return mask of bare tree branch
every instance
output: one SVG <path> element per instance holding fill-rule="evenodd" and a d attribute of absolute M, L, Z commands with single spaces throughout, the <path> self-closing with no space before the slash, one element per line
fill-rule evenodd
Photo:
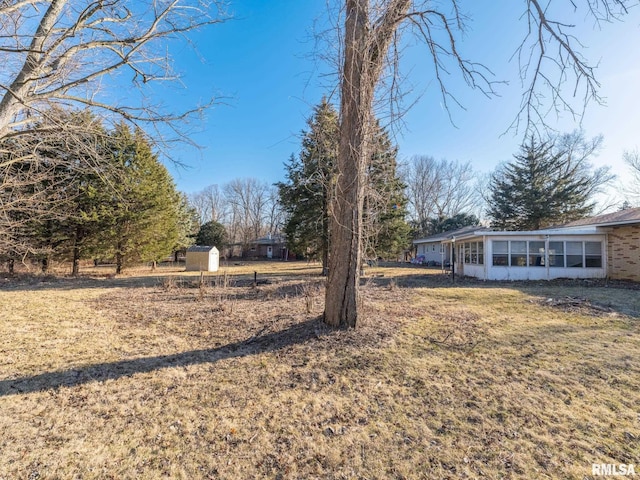
<path fill-rule="evenodd" d="M 624 192 L 631 201 L 630 203 L 637 206 L 640 205 L 640 151 L 636 149 L 632 151 L 628 151 L 624 153 L 624 162 L 628 165 L 630 174 L 624 187 Z"/>
<path fill-rule="evenodd" d="M 596 75 L 597 65 L 583 56 L 582 51 L 585 47 L 575 34 L 576 25 L 556 19 L 549 10 L 552 1 L 526 0 L 526 10 L 523 15 L 527 22 L 528 30 L 513 56 L 518 59 L 521 80 L 526 86 L 523 91 L 521 104 L 514 121 L 509 128 L 517 131 L 524 128 L 525 132 L 532 130 L 539 134 L 538 128 L 547 126 L 549 114 L 559 115 L 564 112 L 569 114 L 577 121 L 581 120 L 588 105 L 592 102 L 602 104 L 605 100 L 599 95 L 600 84 Z M 638 3 L 634 0 L 583 0 L 590 16 L 598 23 L 619 20 L 629 12 L 630 8 Z M 577 3 L 573 2 L 574 11 L 578 9 Z"/>
<path fill-rule="evenodd" d="M 113 114 L 118 114 L 133 122 L 169 123 L 181 120 L 200 109 L 174 113 L 140 104 L 131 95 L 126 105 L 100 99 L 100 94 L 115 72 L 129 72 L 135 89 L 144 92 L 148 83 L 162 81 L 174 81 L 179 77 L 172 72 L 171 59 L 160 49 L 169 41 L 174 40 L 193 30 L 222 21 L 227 17 L 223 0 L 115 0 L 107 1 L 93 0 L 13 1 L 5 0 L 0 6 L 0 23 L 3 27 L 0 37 L 0 60 L 5 68 L 0 75 L 0 137 L 15 128 L 19 128 L 26 118 L 53 105 L 84 105 Z"/>

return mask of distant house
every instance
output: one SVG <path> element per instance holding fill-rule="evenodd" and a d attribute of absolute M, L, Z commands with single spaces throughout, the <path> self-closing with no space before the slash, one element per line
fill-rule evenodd
<path fill-rule="evenodd" d="M 186 266 L 186 271 L 199 271 L 214 272 L 219 270 L 219 252 L 216 247 L 206 246 L 192 246 L 187 249 L 185 262 Z"/>
<path fill-rule="evenodd" d="M 433 235 L 425 238 L 417 239 L 412 242 L 414 247 L 416 263 L 435 266 L 441 266 L 449 265 L 451 261 L 451 249 L 446 243 L 447 240 L 455 236 L 459 236 L 469 232 L 473 232 L 488 229 L 478 226 L 467 226 L 459 229 Z"/>
<path fill-rule="evenodd" d="M 640 281 L 640 207 L 581 220 L 557 227 L 534 231 L 486 231 L 477 230 L 450 236 L 442 241 L 455 255 L 455 269 L 458 274 L 489 280 L 547 280 L 557 278 L 607 278 Z"/>
<path fill-rule="evenodd" d="M 249 249 L 244 256 L 255 258 L 276 259 L 286 259 L 287 257 L 286 238 L 282 235 L 268 235 L 268 236 L 257 239 L 249 244 Z"/>

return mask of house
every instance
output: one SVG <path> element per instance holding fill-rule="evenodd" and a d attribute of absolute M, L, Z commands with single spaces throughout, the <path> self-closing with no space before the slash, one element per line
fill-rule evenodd
<path fill-rule="evenodd" d="M 219 252 L 216 247 L 206 246 L 192 246 L 187 249 L 185 262 L 186 266 L 186 271 L 199 271 L 216 272 L 219 268 Z"/>
<path fill-rule="evenodd" d="M 417 239 L 412 242 L 414 247 L 415 255 L 415 263 L 417 263 L 434 266 L 444 266 L 450 264 L 451 256 L 451 248 L 446 246 L 445 241 L 457 235 L 458 236 L 468 233 L 488 229 L 478 226 L 467 226 L 459 229 L 437 234 L 421 239 Z"/>
<path fill-rule="evenodd" d="M 452 237 L 444 242 L 455 252 L 455 270 L 457 274 L 488 280 L 548 280 L 556 278 L 605 278 L 607 272 L 606 243 L 606 234 L 592 228 L 574 230 L 502 231 L 478 231 Z"/>
<path fill-rule="evenodd" d="M 259 238 L 249 244 L 249 248 L 245 255 L 245 256 L 255 258 L 278 259 L 286 259 L 287 257 L 288 251 L 286 247 L 286 238 L 282 235 L 272 235 L 270 234 L 265 237 Z"/>
<path fill-rule="evenodd" d="M 608 268 L 607 278 L 640 282 L 640 208 L 633 208 L 599 216 L 583 219 L 566 224 L 563 228 L 572 229 L 591 227 L 607 233 L 607 248 L 606 252 Z"/>
<path fill-rule="evenodd" d="M 556 278 L 605 278 L 640 281 L 640 208 L 575 221 L 559 227 L 533 231 L 471 231 L 452 236 L 442 241 L 450 250 L 455 252 L 455 271 L 459 274 L 487 280 L 548 280 Z"/>

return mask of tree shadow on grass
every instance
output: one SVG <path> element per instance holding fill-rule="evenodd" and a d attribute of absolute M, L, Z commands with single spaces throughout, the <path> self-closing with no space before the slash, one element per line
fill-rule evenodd
<path fill-rule="evenodd" d="M 72 387 L 92 382 L 101 382 L 130 376 L 139 373 L 146 373 L 167 368 L 182 367 L 207 363 L 211 364 L 223 360 L 243 357 L 280 350 L 289 346 L 303 344 L 317 339 L 330 333 L 332 329 L 324 324 L 321 318 L 314 318 L 271 333 L 260 332 L 248 339 L 209 349 L 195 350 L 168 355 L 163 355 L 89 365 L 62 371 L 48 372 L 36 375 L 0 380 L 0 397 L 5 396 L 40 392 L 63 387 Z"/>

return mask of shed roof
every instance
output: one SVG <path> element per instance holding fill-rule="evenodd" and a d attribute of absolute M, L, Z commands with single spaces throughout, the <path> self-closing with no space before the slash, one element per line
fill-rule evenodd
<path fill-rule="evenodd" d="M 209 252 L 217 247 L 213 246 L 201 246 L 196 245 L 189 247 L 186 252 Z"/>

